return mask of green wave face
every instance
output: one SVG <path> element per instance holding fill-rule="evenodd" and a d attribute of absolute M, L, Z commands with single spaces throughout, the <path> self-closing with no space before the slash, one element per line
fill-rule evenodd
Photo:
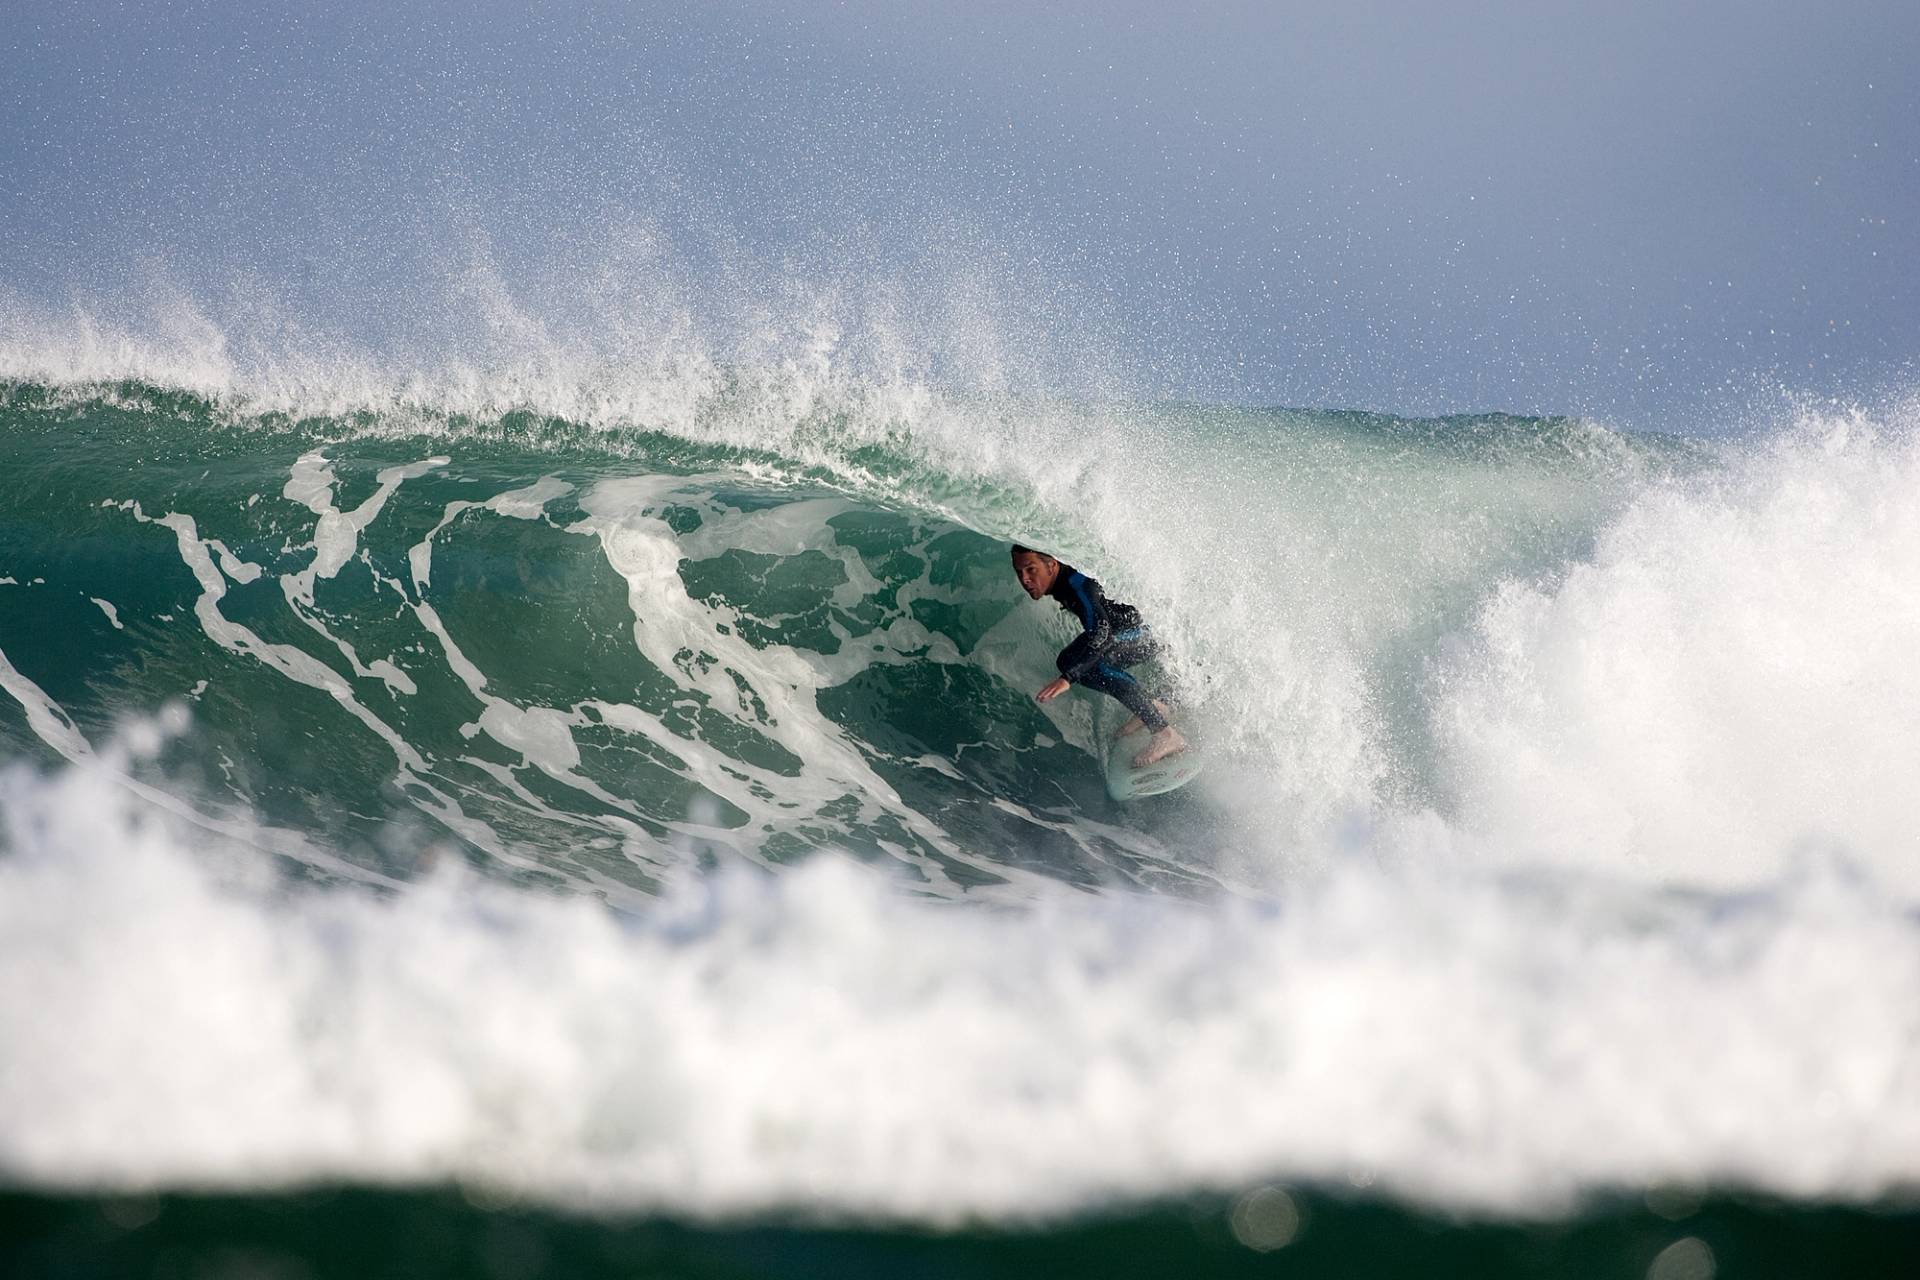
<path fill-rule="evenodd" d="M 511 879 L 650 893 L 676 869 L 735 859 L 780 865 L 827 847 L 890 866 L 941 895 L 1046 879 L 1184 889 L 1212 883 L 1249 826 L 1244 810 L 1202 792 L 1124 808 L 1105 797 L 1099 760 L 1110 719 L 1101 699 L 1079 694 L 1043 711 L 1031 698 L 1072 629 L 1052 607 L 1027 601 L 1007 571 L 1006 538 L 1044 540 L 1147 606 L 1178 655 L 1158 677 L 1205 721 L 1223 761 L 1257 773 L 1293 752 L 1257 695 L 1304 673 L 1272 669 L 1276 636 L 1306 651 L 1308 699 L 1352 712 L 1281 791 L 1288 823 L 1423 782 L 1416 679 L 1429 624 L 1406 621 L 1422 600 L 1457 610 L 1493 572 L 1578 544 L 1597 504 L 1563 500 L 1598 474 L 1614 482 L 1652 457 L 1571 423 L 1494 419 L 1416 424 L 1368 417 L 1166 409 L 1148 424 L 1050 405 L 1028 423 L 1017 410 L 950 406 L 945 418 L 900 423 L 845 403 L 769 431 L 763 402 L 726 390 L 700 414 L 704 430 L 591 427 L 527 413 L 477 417 L 395 408 L 296 419 L 137 383 L 70 387 L 16 382 L 5 392 L 0 454 L 14 485 L 0 542 L 10 597 L 0 648 L 36 693 L 0 717 L 12 753 L 53 754 L 24 713 L 36 696 L 95 747 L 127 720 L 183 704 L 193 727 L 132 767 L 217 821 L 261 822 L 377 876 L 401 875 L 446 846 Z M 1311 550 L 1344 538 L 1371 562 L 1330 613 L 1331 581 Z M 1476 493 L 1539 491 L 1509 528 L 1477 529 Z M 1188 518 L 1192 502 L 1252 467 L 1264 498 Z M 1002 451 L 983 464 L 969 432 Z"/>
<path fill-rule="evenodd" d="M 0 649 L 90 744 L 108 743 L 124 720 L 184 703 L 193 725 L 135 771 L 188 789 L 203 811 L 295 832 L 372 874 L 406 874 L 425 852 L 447 845 L 512 878 L 652 891 L 673 868 L 737 857 L 782 864 L 827 846 L 891 865 L 942 893 L 1042 874 L 1078 881 L 1194 879 L 1145 832 L 1075 830 L 1075 815 L 1114 818 L 1095 764 L 1026 695 L 1048 672 L 1050 641 L 1010 578 L 1003 543 L 922 506 L 855 495 L 828 473 L 641 433 L 614 453 L 568 441 L 566 425 L 508 421 L 456 440 L 375 437 L 346 420 L 223 424 L 213 404 L 138 386 L 83 397 L 18 386 L 7 397 L 4 464 L 19 483 L 0 534 L 0 561 L 14 579 Z M 13 703 L 0 723 L 9 754 L 52 755 Z"/>

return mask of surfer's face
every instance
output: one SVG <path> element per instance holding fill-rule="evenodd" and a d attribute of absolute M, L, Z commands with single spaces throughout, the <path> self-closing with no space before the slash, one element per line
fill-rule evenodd
<path fill-rule="evenodd" d="M 1013 564 L 1016 574 L 1022 586 L 1032 599 L 1039 599 L 1051 588 L 1058 573 L 1058 561 L 1051 557 L 1036 553 L 1024 553 L 1014 558 Z"/>

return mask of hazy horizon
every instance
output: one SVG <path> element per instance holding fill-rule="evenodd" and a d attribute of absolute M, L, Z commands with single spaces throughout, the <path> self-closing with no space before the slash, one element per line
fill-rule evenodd
<path fill-rule="evenodd" d="M 234 298 L 378 345 L 434 322 L 397 313 L 482 257 L 518 294 L 569 298 L 593 277 L 632 269 L 636 236 L 668 258 L 678 306 L 725 296 L 734 327 L 783 290 L 843 298 L 886 291 L 890 308 L 919 316 L 908 344 L 937 366 L 955 280 L 977 287 L 1007 350 L 1055 349 L 1049 369 L 1104 364 L 1106 384 L 1153 397 L 1431 412 L 1582 413 L 1646 429 L 1781 393 L 1869 398 L 1908 390 L 1920 350 L 1920 226 L 1920 9 L 1889 3 L 1692 7 L 1488 4 L 1469 17 L 1395 3 L 1296 9 L 1222 4 L 1189 16 L 1138 3 L 1048 9 L 850 3 L 819 10 L 758 3 L 690 17 L 601 2 L 548 6 L 538 16 L 448 3 L 263 13 L 230 0 L 78 9 L 30 0 L 0 46 L 1 294 L 19 316 L 166 286 L 230 314 Z"/>

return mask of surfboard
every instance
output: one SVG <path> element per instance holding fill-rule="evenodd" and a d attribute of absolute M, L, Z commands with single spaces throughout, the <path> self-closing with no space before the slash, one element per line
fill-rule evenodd
<path fill-rule="evenodd" d="M 1135 768 L 1131 762 L 1148 741 L 1145 732 L 1122 739 L 1109 739 L 1106 772 L 1108 794 L 1117 802 L 1167 793 L 1184 786 L 1200 773 L 1203 762 L 1198 748 L 1190 739 L 1187 749 L 1142 768 Z"/>

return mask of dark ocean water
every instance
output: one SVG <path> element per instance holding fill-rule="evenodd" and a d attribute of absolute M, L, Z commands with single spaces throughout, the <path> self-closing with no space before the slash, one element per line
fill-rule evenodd
<path fill-rule="evenodd" d="M 817 1278 L 842 1276 L 1005 1277 L 1059 1276 L 1544 1277 L 1573 1280 L 1642 1275 L 1667 1280 L 1717 1275 L 1786 1280 L 1811 1276 L 1898 1277 L 1912 1273 L 1920 1218 L 1845 1208 L 1791 1208 L 1768 1202 L 1694 1201 L 1664 1215 L 1634 1204 L 1603 1208 L 1570 1220 L 1535 1223 L 1457 1222 L 1363 1200 L 1317 1196 L 1290 1198 L 1296 1227 L 1283 1245 L 1237 1221 L 1234 1206 L 1210 1201 L 1103 1215 L 1051 1227 L 979 1229 L 951 1233 L 778 1223 L 723 1227 L 668 1220 L 603 1220 L 473 1205 L 456 1193 L 401 1193 L 352 1188 L 292 1195 L 72 1198 L 0 1197 L 0 1254 L 12 1276 L 55 1276 L 494 1277 L 504 1280 L 586 1275 Z"/>

